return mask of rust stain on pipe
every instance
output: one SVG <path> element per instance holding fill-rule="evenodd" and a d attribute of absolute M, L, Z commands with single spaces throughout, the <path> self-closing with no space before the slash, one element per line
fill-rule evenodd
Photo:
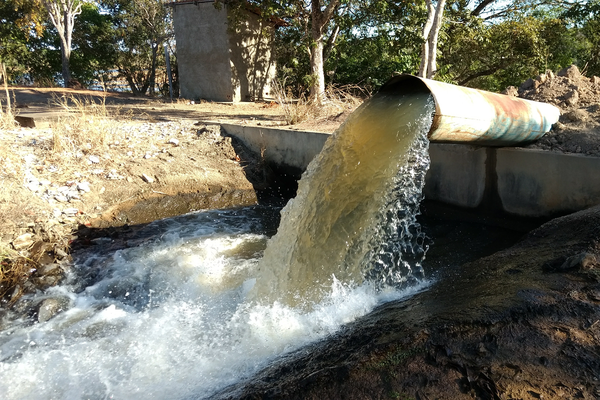
<path fill-rule="evenodd" d="M 410 75 L 401 75 L 393 78 L 384 85 L 381 90 L 388 91 L 411 91 L 417 81 L 426 86 L 434 98 L 436 109 L 431 128 L 428 135 L 429 139 L 436 142 L 471 142 L 478 145 L 497 146 L 514 145 L 534 141 L 538 139 L 551 129 L 552 125 L 557 122 L 560 114 L 560 110 L 552 105 L 450 84 L 417 77 Z"/>

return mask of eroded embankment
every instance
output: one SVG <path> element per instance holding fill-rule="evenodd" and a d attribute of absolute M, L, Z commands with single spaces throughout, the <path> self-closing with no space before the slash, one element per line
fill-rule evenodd
<path fill-rule="evenodd" d="M 80 143 L 87 151 L 66 142 L 75 138 L 63 136 L 61 140 L 54 129 L 17 130 L 3 133 L 12 153 L 1 153 L 5 168 L 1 183 L 6 190 L 0 200 L 0 212 L 2 271 L 0 278 L 0 296 L 3 304 L 11 304 L 25 292 L 46 288 L 59 282 L 68 266 L 70 249 L 103 234 L 105 229 L 143 224 L 157 219 L 183 214 L 194 210 L 237 207 L 257 203 L 257 191 L 269 186 L 270 173 L 262 160 L 222 132 L 218 125 L 195 125 L 189 122 L 143 123 L 131 121 L 111 127 L 102 144 Z M 64 142 L 59 152 L 56 148 L 58 140 Z M 86 141 L 81 133 L 77 139 Z"/>
<path fill-rule="evenodd" d="M 291 355 L 261 373 L 249 382 L 230 389 L 214 397 L 233 399 L 267 398 L 306 399 L 339 398 L 351 399 L 380 398 L 423 399 L 598 398 L 600 392 L 600 206 L 553 220 L 528 234 L 524 240 L 514 246 L 473 262 L 439 271 L 437 282 L 428 290 L 408 300 L 385 304 L 334 337 Z"/>

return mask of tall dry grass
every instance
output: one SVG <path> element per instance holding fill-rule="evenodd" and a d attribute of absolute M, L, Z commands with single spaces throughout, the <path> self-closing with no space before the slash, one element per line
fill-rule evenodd
<path fill-rule="evenodd" d="M 64 110 L 64 115 L 51 124 L 52 132 L 52 152 L 56 155 L 60 154 L 81 152 L 85 154 L 105 148 L 111 136 L 118 129 L 118 121 L 114 118 L 119 116 L 119 110 L 108 110 L 104 96 L 100 101 L 96 101 L 90 97 L 66 96 L 53 96 L 53 103 Z"/>
<path fill-rule="evenodd" d="M 346 86 L 338 87 L 330 86 L 326 89 L 325 96 L 325 101 L 321 104 L 302 95 L 298 98 L 294 99 L 290 90 L 285 87 L 285 82 L 281 82 L 275 81 L 272 86 L 272 90 L 275 95 L 275 100 L 282 109 L 286 124 L 293 125 L 312 119 L 329 119 L 334 118 L 348 111 L 352 111 L 362 103 L 366 97 L 370 97 L 371 94 L 356 86 Z"/>

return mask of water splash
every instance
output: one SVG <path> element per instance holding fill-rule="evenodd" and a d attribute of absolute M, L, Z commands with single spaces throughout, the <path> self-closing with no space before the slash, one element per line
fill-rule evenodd
<path fill-rule="evenodd" d="M 432 123 L 434 104 L 429 92 L 417 83 L 415 89 L 400 91 L 390 90 L 379 93 L 353 113 L 348 120 L 326 143 L 321 153 L 309 166 L 300 182 L 297 195 L 284 209 L 278 232 L 270 241 L 259 265 L 259 274 L 253 293 L 256 299 L 269 302 L 280 301 L 293 305 L 300 305 L 318 301 L 329 291 L 334 278 L 347 285 L 362 284 L 366 278 L 379 287 L 394 286 L 419 278 L 420 262 L 423 257 L 422 237 L 415 219 L 422 194 L 425 174 L 429 165 L 427 133 Z"/>
<path fill-rule="evenodd" d="M 8 322 L 0 337 L 0 397 L 8 399 L 163 399 L 204 398 L 257 372 L 276 357 L 336 332 L 339 327 L 371 311 L 377 304 L 410 295 L 422 288 L 420 263 L 425 251 L 416 217 L 428 161 L 426 132 L 430 124 L 434 105 L 428 93 L 417 90 L 412 94 L 381 93 L 355 112 L 304 175 L 297 197 L 286 208 L 278 234 L 270 241 L 264 258 L 260 261 L 271 227 L 263 226 L 265 209 L 259 207 L 237 210 L 205 212 L 151 223 L 146 229 L 152 234 L 139 245 L 107 255 L 103 249 L 73 265 L 74 279 L 49 291 L 23 297 L 24 304 L 31 304 L 31 316 Z M 60 300 L 64 310 L 49 320 L 36 320 L 34 309 L 46 299 Z M 248 292 L 253 280 L 257 281 L 250 297 Z M 406 286 L 405 290 L 384 290 Z"/>

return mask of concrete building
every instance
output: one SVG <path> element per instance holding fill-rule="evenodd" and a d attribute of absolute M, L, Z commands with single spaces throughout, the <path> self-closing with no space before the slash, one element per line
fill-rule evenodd
<path fill-rule="evenodd" d="M 172 2 L 177 54 L 179 73 L 180 95 L 184 98 L 194 100 L 202 99 L 228 102 L 251 101 L 271 97 L 270 88 L 276 72 L 275 65 L 272 55 L 272 40 L 275 24 L 261 20 L 257 14 L 248 9 L 243 9 L 239 23 L 229 26 L 227 17 L 233 15 L 226 5 L 221 2 L 218 8 L 213 0 L 181 0 Z"/>

